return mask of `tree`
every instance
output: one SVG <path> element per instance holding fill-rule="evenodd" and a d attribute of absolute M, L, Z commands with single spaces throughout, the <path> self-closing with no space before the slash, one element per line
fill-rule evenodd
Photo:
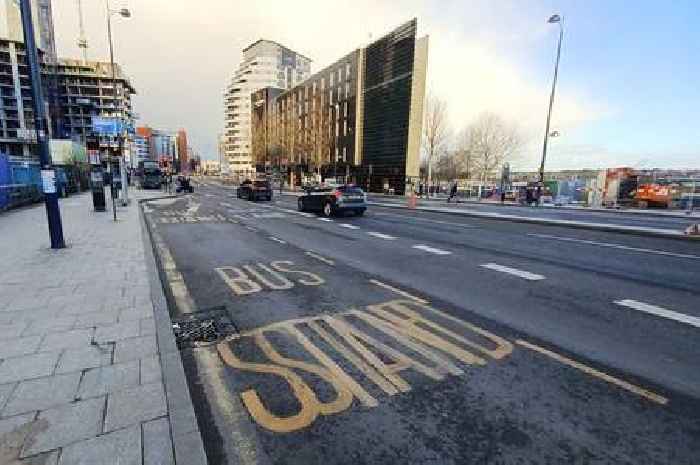
<path fill-rule="evenodd" d="M 513 160 L 522 146 L 523 142 L 517 126 L 507 122 L 497 115 L 490 113 L 483 113 L 467 128 L 467 143 L 468 159 L 474 163 L 474 168 L 478 173 L 482 182 L 489 178 L 504 162 Z"/>
<path fill-rule="evenodd" d="M 471 179 L 474 173 L 475 165 L 474 161 L 475 153 L 471 150 L 469 126 L 460 131 L 457 137 L 456 146 L 456 150 L 454 154 L 455 162 L 457 166 L 458 175 L 468 180 Z"/>
<path fill-rule="evenodd" d="M 425 114 L 425 121 L 423 127 L 423 147 L 427 163 L 427 190 L 429 194 L 432 174 L 432 165 L 438 155 L 443 152 L 448 141 L 449 136 L 449 132 L 447 116 L 447 106 L 446 102 L 433 94 L 429 94 L 427 98 L 427 102 Z"/>

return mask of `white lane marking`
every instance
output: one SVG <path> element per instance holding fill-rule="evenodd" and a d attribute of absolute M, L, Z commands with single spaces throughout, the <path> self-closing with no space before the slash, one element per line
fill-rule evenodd
<path fill-rule="evenodd" d="M 329 259 L 310 251 L 306 251 L 305 254 L 331 266 L 334 265 L 334 261 Z"/>
<path fill-rule="evenodd" d="M 355 230 L 360 229 L 358 226 L 350 224 L 344 223 L 340 223 L 339 226 L 344 228 L 351 229 Z"/>
<path fill-rule="evenodd" d="M 370 282 L 380 287 L 384 288 L 404 297 L 408 298 L 420 303 L 425 304 L 429 303 L 427 300 L 414 296 L 404 291 L 374 279 L 370 279 Z"/>
<path fill-rule="evenodd" d="M 253 227 L 249 226 L 245 226 L 245 228 L 251 231 L 256 231 L 257 229 Z"/>
<path fill-rule="evenodd" d="M 420 244 L 412 246 L 412 248 L 420 250 L 438 255 L 448 255 L 452 253 L 452 252 L 440 249 L 434 248 L 423 244 Z"/>
<path fill-rule="evenodd" d="M 612 243 L 603 242 L 567 237 L 558 236 L 543 234 L 527 233 L 528 236 L 557 240 L 562 241 L 579 243 L 617 249 L 668 256 L 691 259 L 700 259 L 700 256 L 696 255 L 670 252 L 661 250 L 641 248 Z"/>
<path fill-rule="evenodd" d="M 367 232 L 368 235 L 382 239 L 387 240 L 393 240 L 397 239 L 396 237 L 389 235 L 377 232 Z"/>
<path fill-rule="evenodd" d="M 270 239 L 277 242 L 281 244 L 286 244 L 287 242 L 283 240 L 273 236 L 270 236 L 269 239 Z"/>
<path fill-rule="evenodd" d="M 318 218 L 319 221 L 329 222 L 333 222 L 333 220 L 328 218 Z"/>
<path fill-rule="evenodd" d="M 298 214 L 305 217 L 310 218 L 315 216 L 314 214 L 303 212 L 295 212 Z"/>
<path fill-rule="evenodd" d="M 402 215 L 398 215 L 383 213 L 373 213 L 371 217 L 392 217 L 405 219 L 413 221 L 426 222 L 453 226 L 460 227 L 467 229 L 473 229 L 477 226 L 460 223 L 422 218 L 420 218 L 413 216 Z"/>
<path fill-rule="evenodd" d="M 493 263 L 489 263 L 480 265 L 481 267 L 509 274 L 520 277 L 527 280 L 543 280 L 546 278 L 544 276 L 532 273 L 514 268 L 504 266 Z"/>
<path fill-rule="evenodd" d="M 654 315 L 673 320 L 700 328 L 700 318 L 691 316 L 646 303 L 630 299 L 623 299 L 625 300 L 614 301 L 615 304 Z"/>
<path fill-rule="evenodd" d="M 220 202 L 219 205 L 225 207 L 232 207 L 234 206 L 230 203 L 226 202 Z"/>

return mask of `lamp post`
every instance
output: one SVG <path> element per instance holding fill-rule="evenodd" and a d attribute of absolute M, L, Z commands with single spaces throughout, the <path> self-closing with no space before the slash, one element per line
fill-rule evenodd
<path fill-rule="evenodd" d="M 30 72 L 32 100 L 34 114 L 35 128 L 40 158 L 42 180 L 50 239 L 52 249 L 58 249 L 65 248 L 60 211 L 58 203 L 55 180 L 55 172 L 52 166 L 48 137 L 48 127 L 44 102 L 38 56 L 31 13 L 30 0 L 20 0 L 20 7 L 26 54 Z"/>
<path fill-rule="evenodd" d="M 111 19 L 112 15 L 118 15 L 124 18 L 131 18 L 130 10 L 126 8 L 115 10 L 110 9 L 109 0 L 105 0 L 107 15 L 107 21 L 108 37 L 110 56 L 111 77 L 113 92 L 114 107 L 117 108 L 117 91 L 115 71 L 113 48 L 111 24 Z M 118 135 L 117 134 L 120 168 L 120 172 L 123 195 L 122 201 L 124 206 L 128 205 L 128 186 L 125 161 L 123 152 L 122 133 L 121 125 L 117 125 Z M 113 203 L 114 219 L 116 222 L 116 198 L 112 195 Z M 114 183 L 112 178 L 112 190 L 114 187 Z M 110 168 L 112 167 L 110 162 Z M 120 115 L 120 120 L 122 119 Z"/>
<path fill-rule="evenodd" d="M 548 20 L 549 24 L 559 24 L 559 36 L 555 66 L 554 75 L 550 97 L 544 139 L 542 157 L 539 172 L 538 201 L 541 196 L 544 180 L 544 168 L 546 159 L 548 140 L 550 136 L 550 122 L 555 93 L 558 74 L 558 69 L 560 58 L 561 47 L 563 36 L 563 29 L 562 18 L 558 15 L 554 14 Z"/>

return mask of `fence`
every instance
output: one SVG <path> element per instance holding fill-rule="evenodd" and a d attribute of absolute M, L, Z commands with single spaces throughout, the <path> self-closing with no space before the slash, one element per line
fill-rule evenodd
<path fill-rule="evenodd" d="M 6 155 L 0 154 L 0 211 L 28 204 L 42 200 L 43 196 L 41 189 L 40 172 L 39 166 L 37 162 L 11 160 Z"/>

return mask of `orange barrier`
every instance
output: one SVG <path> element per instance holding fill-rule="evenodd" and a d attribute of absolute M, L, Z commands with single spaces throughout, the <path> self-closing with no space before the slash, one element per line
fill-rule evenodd
<path fill-rule="evenodd" d="M 408 208 L 415 209 L 417 204 L 417 197 L 415 193 L 411 193 L 408 198 L 408 203 L 407 201 Z"/>

